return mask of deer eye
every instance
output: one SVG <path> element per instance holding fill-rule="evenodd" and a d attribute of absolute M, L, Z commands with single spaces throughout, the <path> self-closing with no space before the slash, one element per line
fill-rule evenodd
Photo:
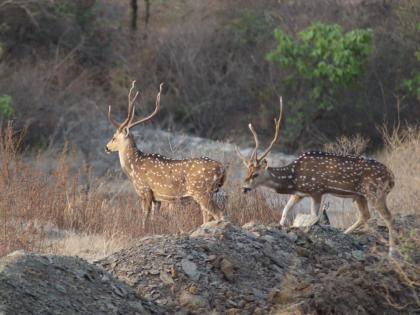
<path fill-rule="evenodd" d="M 258 177 L 260 175 L 257 173 L 253 173 L 255 174 L 252 174 L 251 178 L 254 179 Z"/>

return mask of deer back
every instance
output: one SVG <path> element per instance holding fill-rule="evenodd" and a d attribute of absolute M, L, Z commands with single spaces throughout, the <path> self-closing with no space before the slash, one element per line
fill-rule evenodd
<path fill-rule="evenodd" d="M 171 159 L 158 154 L 146 154 L 138 160 L 130 176 L 136 189 L 151 189 L 156 196 L 165 199 L 188 197 L 201 193 L 211 193 L 217 191 L 218 188 L 223 185 L 225 178 L 225 171 L 223 165 L 208 158 L 199 158 L 180 160 Z"/>
<path fill-rule="evenodd" d="M 299 191 L 312 192 L 330 192 L 340 194 L 357 194 L 364 195 L 374 191 L 381 190 L 387 194 L 394 185 L 394 177 L 390 170 L 383 164 L 373 159 L 364 158 L 363 156 L 339 155 L 322 152 L 308 152 L 303 154 L 290 165 L 290 170 L 293 174 L 295 185 Z"/>

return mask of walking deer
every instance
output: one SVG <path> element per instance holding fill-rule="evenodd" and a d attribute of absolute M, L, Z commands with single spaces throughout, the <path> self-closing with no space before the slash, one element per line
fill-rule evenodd
<path fill-rule="evenodd" d="M 135 86 L 134 80 L 128 95 L 128 114 L 125 120 L 120 124 L 111 117 L 111 106 L 109 106 L 108 115 L 109 120 L 116 130 L 112 138 L 105 147 L 107 153 L 118 151 L 121 168 L 133 184 L 136 191 L 140 198 L 142 207 L 146 214 L 142 224 L 144 228 L 151 212 L 159 211 L 161 201 L 174 201 L 186 198 L 195 200 L 200 206 L 204 223 L 212 219 L 222 219 L 222 213 L 213 200 L 213 196 L 224 183 L 226 175 L 223 165 L 206 157 L 180 160 L 173 159 L 157 154 L 147 154 L 138 150 L 133 136 L 130 131 L 134 127 L 150 120 L 158 113 L 160 106 L 160 100 L 163 84 L 161 84 L 156 99 L 155 110 L 149 115 L 133 123 L 135 111 L 134 103 L 138 95 L 138 91 L 133 95 L 133 90 Z"/>
<path fill-rule="evenodd" d="M 258 151 L 259 144 L 258 137 L 251 123 L 248 126 L 255 140 L 255 146 L 249 159 L 242 155 L 236 147 L 237 153 L 248 169 L 242 190 L 246 192 L 259 186 L 269 187 L 281 194 L 291 194 L 290 198 L 283 210 L 280 225 L 285 225 L 288 213 L 295 205 L 305 197 L 311 197 L 311 214 L 319 217 L 322 195 L 329 194 L 345 198 L 351 198 L 356 204 L 359 211 L 359 219 L 344 232 L 349 233 L 367 222 L 370 217 L 368 203 L 379 212 L 386 224 L 389 232 L 389 255 L 396 253 L 395 245 L 396 239 L 394 229 L 393 218 L 387 207 L 386 200 L 388 194 L 394 186 L 394 177 L 392 173 L 386 166 L 375 160 L 359 156 L 343 155 L 314 151 L 304 153 L 290 164 L 283 167 L 269 167 L 266 158 L 275 143 L 279 139 L 280 126 L 283 115 L 282 107 L 282 102 L 280 98 L 280 116 L 274 119 L 275 129 L 274 137 L 266 150 L 258 157 Z"/>

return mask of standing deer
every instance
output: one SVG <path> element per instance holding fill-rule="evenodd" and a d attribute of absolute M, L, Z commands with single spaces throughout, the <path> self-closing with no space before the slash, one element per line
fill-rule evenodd
<path fill-rule="evenodd" d="M 133 81 L 128 96 L 128 116 L 120 125 L 111 117 L 111 106 L 109 106 L 108 119 L 116 129 L 112 138 L 105 147 L 107 153 L 118 151 L 121 168 L 133 184 L 135 189 L 141 200 L 141 205 L 146 214 L 142 224 L 144 228 L 149 218 L 151 210 L 158 212 L 162 201 L 173 201 L 187 198 L 191 198 L 199 204 L 202 212 L 204 223 L 212 219 L 222 219 L 222 213 L 213 200 L 213 196 L 224 183 L 226 175 L 223 165 L 206 157 L 180 160 L 173 159 L 157 154 L 147 154 L 137 149 L 133 135 L 129 131 L 134 127 L 150 120 L 158 113 L 160 106 L 160 98 L 163 84 L 160 85 L 160 89 L 157 95 L 155 109 L 150 115 L 133 123 L 135 110 L 134 103 L 138 95 L 138 91 L 132 97 L 135 81 Z"/>
<path fill-rule="evenodd" d="M 278 193 L 291 195 L 289 200 L 283 210 L 280 225 L 285 225 L 288 213 L 295 205 L 305 197 L 311 197 L 311 214 L 319 217 L 322 198 L 326 193 L 344 198 L 351 198 L 356 204 L 359 211 L 359 219 L 344 232 L 349 233 L 367 222 L 370 217 L 368 203 L 376 209 L 385 221 L 389 232 L 389 255 L 395 254 L 395 236 L 393 220 L 392 216 L 386 205 L 386 198 L 394 185 L 394 177 L 392 173 L 386 166 L 375 160 L 359 156 L 343 155 L 321 152 L 308 152 L 304 153 L 290 164 L 283 167 L 269 167 L 266 157 L 279 137 L 280 125 L 283 116 L 282 102 L 280 98 L 280 114 L 278 119 L 274 118 L 275 130 L 275 135 L 267 149 L 259 157 L 257 152 L 259 145 L 258 137 L 252 125 L 248 125 L 255 141 L 255 147 L 249 159 L 242 155 L 236 147 L 237 153 L 248 169 L 243 188 L 244 193 L 261 185 L 273 189 Z"/>

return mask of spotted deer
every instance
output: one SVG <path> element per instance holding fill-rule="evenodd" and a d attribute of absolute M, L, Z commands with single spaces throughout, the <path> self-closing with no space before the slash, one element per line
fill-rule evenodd
<path fill-rule="evenodd" d="M 236 147 L 237 153 L 248 169 L 243 188 L 244 193 L 259 186 L 269 187 L 281 194 L 291 194 L 290 198 L 283 210 L 280 225 L 285 225 L 289 211 L 305 197 L 311 197 L 311 214 L 319 217 L 322 198 L 326 193 L 344 198 L 351 198 L 356 203 L 359 213 L 359 219 L 344 232 L 348 233 L 365 224 L 370 217 L 368 203 L 377 210 L 386 223 L 389 233 L 389 252 L 392 256 L 396 251 L 395 245 L 396 239 L 393 218 L 386 204 L 386 199 L 394 184 L 394 177 L 392 173 L 386 166 L 375 160 L 359 156 L 343 155 L 314 151 L 304 153 L 290 164 L 283 167 L 269 167 L 266 158 L 279 137 L 280 127 L 283 114 L 282 107 L 282 102 L 280 98 L 280 116 L 274 119 L 275 129 L 274 137 L 266 150 L 258 157 L 258 151 L 259 144 L 258 137 L 251 123 L 248 126 L 255 140 L 255 146 L 249 158 L 244 157 Z"/>
<path fill-rule="evenodd" d="M 221 219 L 223 214 L 213 200 L 213 196 L 224 183 L 226 174 L 222 164 L 206 157 L 179 160 L 173 159 L 157 154 L 147 154 L 137 148 L 131 129 L 136 126 L 152 119 L 159 112 L 162 83 L 156 98 L 155 110 L 149 115 L 133 123 L 135 111 L 134 103 L 138 95 L 137 91 L 133 96 L 133 90 L 135 86 L 135 81 L 133 81 L 128 97 L 128 115 L 122 123 L 118 123 L 111 117 L 111 105 L 108 111 L 108 118 L 110 122 L 116 129 L 112 138 L 105 147 L 106 153 L 118 152 L 122 170 L 132 183 L 141 201 L 141 205 L 146 214 L 142 224 L 144 228 L 149 219 L 150 212 L 159 211 L 162 200 L 171 202 L 182 199 L 193 199 L 198 203 L 201 209 L 204 223 L 212 219 Z"/>

